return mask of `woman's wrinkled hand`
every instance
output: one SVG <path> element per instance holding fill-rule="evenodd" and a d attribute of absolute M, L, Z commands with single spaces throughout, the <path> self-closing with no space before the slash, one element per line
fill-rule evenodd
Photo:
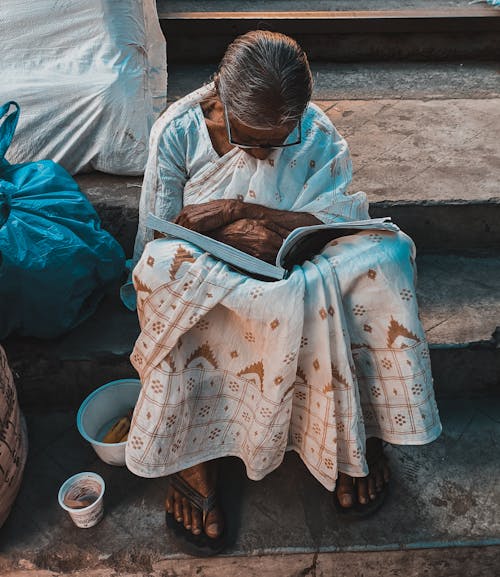
<path fill-rule="evenodd" d="M 288 231 L 271 221 L 251 219 L 244 218 L 224 226 L 214 231 L 210 234 L 213 238 L 267 262 L 275 264 L 276 256 Z"/>
<path fill-rule="evenodd" d="M 233 199 L 219 199 L 214 201 L 198 204 L 188 205 L 184 207 L 174 221 L 175 223 L 192 230 L 199 232 L 208 232 L 226 226 L 239 218 L 238 213 L 241 202 Z"/>

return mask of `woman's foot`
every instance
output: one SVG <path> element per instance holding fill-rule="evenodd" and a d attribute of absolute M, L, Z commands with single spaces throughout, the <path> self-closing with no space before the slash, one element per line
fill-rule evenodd
<path fill-rule="evenodd" d="M 222 511 L 217 504 L 208 512 L 204 522 L 202 511 L 189 501 L 186 496 L 169 484 L 165 504 L 167 512 L 173 516 L 177 522 L 182 523 L 186 529 L 196 535 L 204 533 L 213 540 L 222 534 L 224 527 L 224 520 Z M 207 497 L 215 493 L 217 480 L 217 461 L 212 461 L 200 464 L 177 473 L 188 485 L 202 496 Z"/>
<path fill-rule="evenodd" d="M 369 474 L 365 477 L 356 478 L 340 472 L 338 477 L 335 491 L 338 504 L 343 508 L 347 510 L 354 507 L 360 509 L 374 501 L 381 495 L 389 481 L 390 473 L 387 459 L 383 452 L 382 441 L 377 438 L 369 438 L 366 443 L 367 455 L 367 461 L 369 465 Z"/>

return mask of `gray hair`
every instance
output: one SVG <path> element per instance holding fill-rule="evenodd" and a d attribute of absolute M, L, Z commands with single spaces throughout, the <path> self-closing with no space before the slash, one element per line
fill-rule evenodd
<path fill-rule="evenodd" d="M 298 121 L 311 98 L 312 90 L 312 77 L 307 58 L 304 52 L 295 40 L 283 34 L 268 31 L 256 30 L 247 33 L 237 38 L 228 47 L 214 79 L 216 89 L 219 97 L 228 110 L 242 123 L 255 128 L 270 128 Z"/>

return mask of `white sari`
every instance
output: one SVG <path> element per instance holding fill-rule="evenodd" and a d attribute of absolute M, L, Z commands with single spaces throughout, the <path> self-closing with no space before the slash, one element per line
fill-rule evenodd
<path fill-rule="evenodd" d="M 141 332 L 130 358 L 144 384 L 135 411 L 126 452 L 128 469 L 144 477 L 163 476 L 218 457 L 233 455 L 244 460 L 249 478 L 259 480 L 279 465 L 286 450 L 296 450 L 313 475 L 328 489 L 333 490 L 339 470 L 357 477 L 369 473 L 364 449 L 367 435 L 402 444 L 424 444 L 438 437 L 441 429 L 433 392 L 428 349 L 418 315 L 414 284 L 414 245 L 404 233 L 367 231 L 332 242 L 314 260 L 295 267 L 288 279 L 270 283 L 249 278 L 189 244 L 167 238 L 147 243 L 151 235 L 144 229 L 144 218 L 149 210 L 170 219 L 185 205 L 221 198 L 236 198 L 284 210 L 310 212 L 325 222 L 368 218 L 365 194 L 346 195 L 345 190 L 352 174 L 347 145 L 318 107 L 310 105 L 302 121 L 303 144 L 274 152 L 267 160 L 257 160 L 237 148 L 220 157 L 214 152 L 199 103 L 211 86 L 195 92 L 171 107 L 154 126 L 141 204 L 140 226 L 136 243 L 136 257 L 142 255 L 133 273 Z"/>

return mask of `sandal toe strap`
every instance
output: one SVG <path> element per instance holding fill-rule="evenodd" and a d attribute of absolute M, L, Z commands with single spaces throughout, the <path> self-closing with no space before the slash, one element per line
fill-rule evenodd
<path fill-rule="evenodd" d="M 216 496 L 215 491 L 206 497 L 201 494 L 184 480 L 180 475 L 176 473 L 169 476 L 169 481 L 173 488 L 183 495 L 188 501 L 202 512 L 203 516 L 203 521 L 205 521 L 207 514 L 216 506 Z"/>

